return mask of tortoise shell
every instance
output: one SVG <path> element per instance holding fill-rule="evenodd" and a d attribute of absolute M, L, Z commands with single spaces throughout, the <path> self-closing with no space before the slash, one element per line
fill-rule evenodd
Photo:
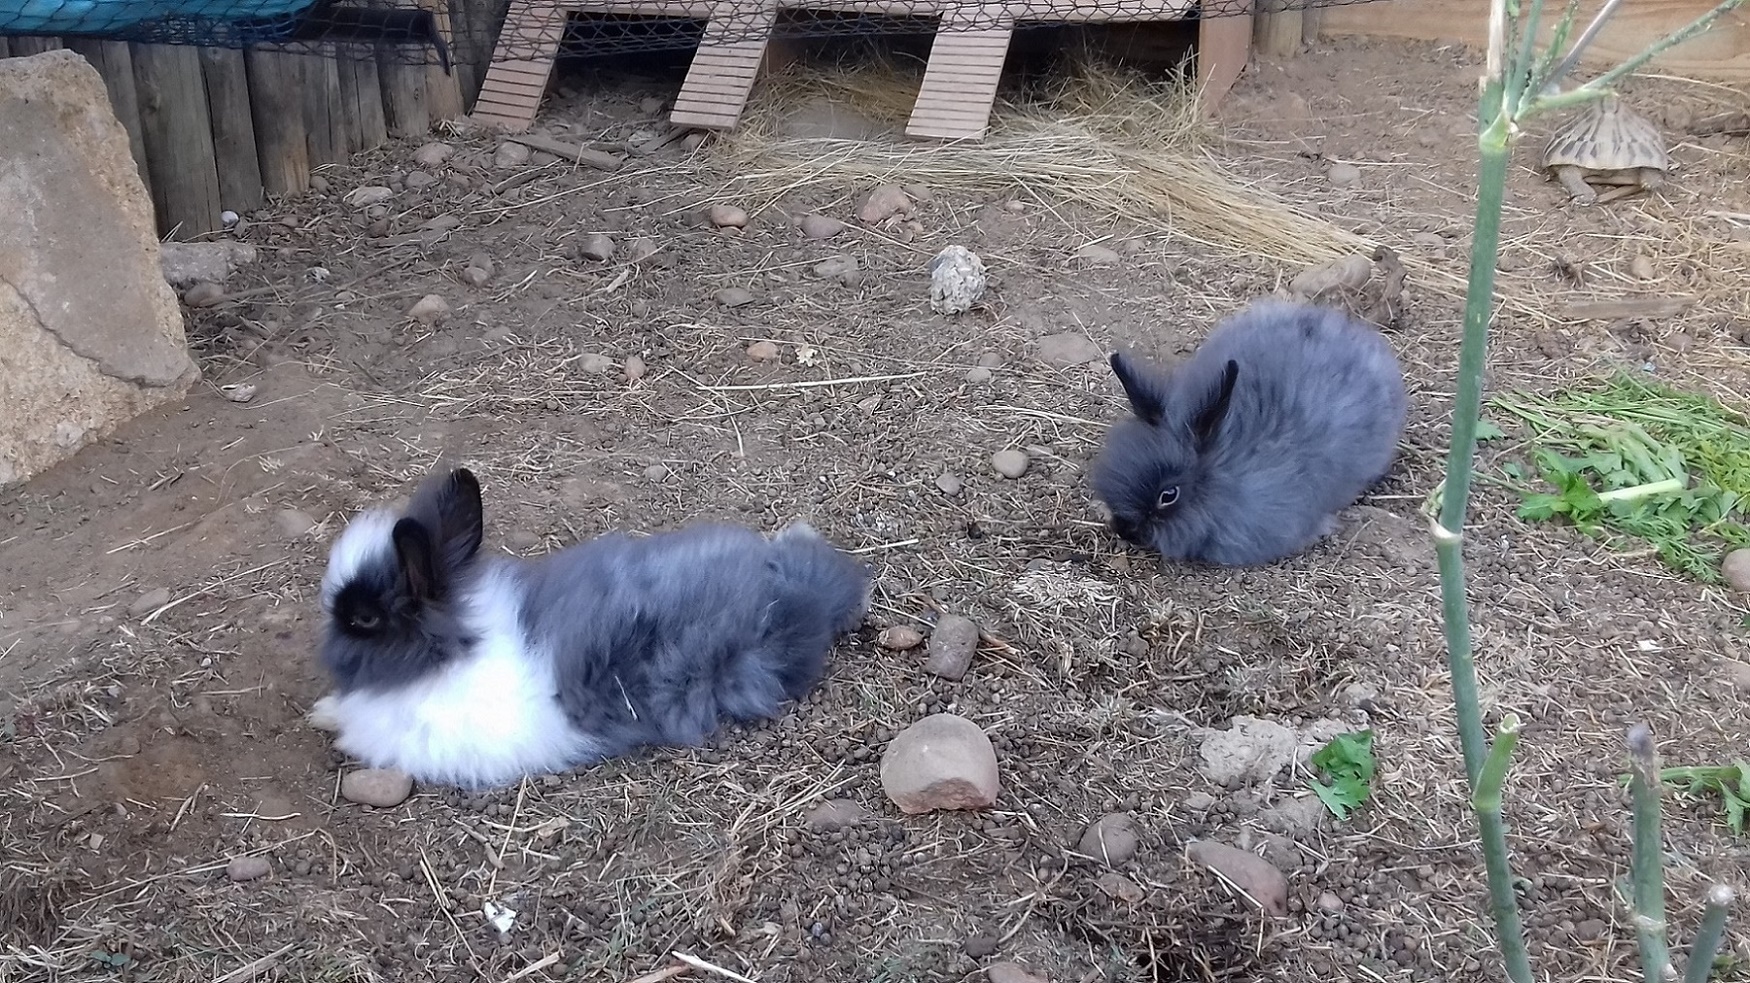
<path fill-rule="evenodd" d="M 1545 150 L 1543 161 L 1545 168 L 1574 167 L 1593 173 L 1647 169 L 1662 173 L 1668 169 L 1668 158 L 1662 135 L 1650 121 L 1628 109 L 1617 97 L 1611 95 L 1595 101 L 1555 132 Z"/>

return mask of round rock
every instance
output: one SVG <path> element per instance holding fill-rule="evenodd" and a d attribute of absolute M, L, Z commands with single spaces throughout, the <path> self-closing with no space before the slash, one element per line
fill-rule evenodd
<path fill-rule="evenodd" d="M 1355 184 L 1361 178 L 1361 172 L 1355 165 L 1342 162 L 1332 163 L 1326 172 L 1326 178 L 1333 185 L 1339 187 L 1345 187 Z"/>
<path fill-rule="evenodd" d="M 966 373 L 965 379 L 968 384 L 980 385 L 989 383 L 993 376 L 991 369 L 983 366 L 975 366 Z"/>
<path fill-rule="evenodd" d="M 1191 859 L 1206 866 L 1234 884 L 1266 912 L 1276 916 L 1286 915 L 1288 910 L 1288 884 L 1284 874 L 1262 857 L 1219 842 L 1205 840 L 1192 843 L 1187 851 Z"/>
<path fill-rule="evenodd" d="M 254 880 L 267 875 L 271 870 L 271 863 L 266 856 L 253 855 L 235 857 L 227 864 L 227 875 L 232 882 L 242 882 Z"/>
<path fill-rule="evenodd" d="M 827 239 L 841 234 L 845 228 L 844 223 L 833 217 L 811 214 L 800 219 L 800 228 L 805 237 L 816 239 Z"/>
<path fill-rule="evenodd" d="M 751 343 L 746 350 L 748 357 L 755 361 L 771 361 L 780 357 L 780 350 L 774 342 L 761 340 Z"/>
<path fill-rule="evenodd" d="M 1026 452 L 1017 448 L 1009 448 L 996 452 L 991 459 L 992 467 L 1002 476 L 1009 479 L 1019 479 L 1028 469 L 1030 461 Z"/>
<path fill-rule="evenodd" d="M 958 476 L 951 472 L 945 472 L 936 478 L 935 483 L 939 490 L 945 494 L 951 496 L 958 495 L 963 488 L 963 482 Z"/>
<path fill-rule="evenodd" d="M 1076 852 L 1114 866 L 1122 864 L 1133 858 L 1138 848 L 1139 838 L 1132 818 L 1126 813 L 1113 813 L 1102 817 L 1088 827 L 1079 840 Z"/>
<path fill-rule="evenodd" d="M 432 324 L 440 320 L 449 313 L 450 307 L 447 302 L 442 296 L 435 294 L 430 294 L 423 297 L 412 305 L 407 312 L 408 317 L 425 324 Z"/>
<path fill-rule="evenodd" d="M 1750 548 L 1741 548 L 1732 551 L 1725 556 L 1722 563 L 1722 576 L 1730 588 L 1741 593 L 1750 593 Z"/>
<path fill-rule="evenodd" d="M 877 645 L 892 651 L 905 651 L 915 648 L 923 642 L 923 635 L 915 629 L 904 625 L 895 625 L 884 629 L 877 635 Z M 169 593 L 166 592 L 166 601 Z"/>
<path fill-rule="evenodd" d="M 413 782 L 411 776 L 393 769 L 362 769 L 347 773 L 342 780 L 340 790 L 341 797 L 353 803 L 380 808 L 389 808 L 404 802 L 411 794 Z"/>
<path fill-rule="evenodd" d="M 225 293 L 222 287 L 215 283 L 208 281 L 202 281 L 194 284 L 185 291 L 182 298 L 186 305 L 193 308 L 203 308 L 215 305 L 225 298 Z"/>
<path fill-rule="evenodd" d="M 743 228 L 748 224 L 749 216 L 745 210 L 736 206 L 720 203 L 709 206 L 706 210 L 706 218 L 714 226 L 718 228 Z"/>
<path fill-rule="evenodd" d="M 740 287 L 725 287 L 716 292 L 715 298 L 718 304 L 725 308 L 734 308 L 743 306 L 750 303 L 754 300 L 754 295 L 747 289 Z"/>
<path fill-rule="evenodd" d="M 931 634 L 928 643 L 928 658 L 925 668 L 931 674 L 954 681 L 962 679 L 968 671 L 976 650 L 980 634 L 977 624 L 964 616 L 949 614 L 940 619 Z"/>
<path fill-rule="evenodd" d="M 952 714 L 940 713 L 921 719 L 898 734 L 885 748 L 879 768 L 883 791 L 904 814 L 915 815 L 936 811 L 983 809 L 995 804 L 1000 788 L 997 760 L 993 745 L 987 735 L 972 721 Z"/>

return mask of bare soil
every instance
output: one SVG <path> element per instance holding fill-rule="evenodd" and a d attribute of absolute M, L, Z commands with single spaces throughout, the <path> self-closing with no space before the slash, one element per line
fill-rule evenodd
<path fill-rule="evenodd" d="M 961 980 L 1008 959 L 1052 980 L 1499 979 L 1446 684 L 1434 563 L 1421 508 L 1442 467 L 1459 334 L 1459 300 L 1416 280 L 1397 331 L 1415 405 L 1400 466 L 1327 543 L 1265 570 L 1158 569 L 1103 530 L 1081 472 L 1123 402 L 1102 364 L 1049 365 L 1036 342 L 1065 331 L 1170 357 L 1297 270 L 1190 242 L 1143 218 L 930 194 L 910 231 L 860 229 L 853 212 L 864 192 L 733 201 L 753 214 L 740 235 L 703 223 L 710 152 L 674 145 L 609 175 L 546 160 L 495 169 L 492 138 L 461 133 L 431 187 L 409 188 L 413 143 L 322 169 L 329 190 L 275 206 L 241 232 L 266 257 L 226 286 L 236 300 L 189 314 L 204 385 L 0 500 L 0 804 L 0 979 L 658 979 L 676 950 L 763 982 Z M 485 480 L 492 546 L 531 555 L 612 529 L 663 530 L 704 516 L 772 528 L 800 516 L 877 567 L 877 609 L 815 696 L 778 722 L 473 799 L 426 787 L 400 807 L 371 811 L 337 798 L 342 761 L 301 717 L 326 686 L 314 657 L 324 547 L 350 514 L 456 462 Z M 1637 978 L 1631 925 L 1612 893 L 1629 851 L 1620 738 L 1633 721 L 1650 721 L 1668 763 L 1728 763 L 1748 745 L 1745 602 L 1557 528 L 1520 523 L 1505 492 L 1482 485 L 1467 548 L 1488 720 L 1511 710 L 1526 722 L 1506 806 L 1536 962 L 1551 979 Z M 1745 96 L 1677 80 L 1642 79 L 1627 92 L 1667 132 L 1678 167 L 1658 194 L 1586 210 L 1536 173 L 1536 133 L 1513 171 L 1491 385 L 1542 389 L 1620 363 L 1739 400 L 1750 389 L 1749 152 L 1742 138 L 1685 129 Z M 1222 164 L 1307 211 L 1463 274 L 1470 224 L 1476 54 L 1455 46 L 1324 41 L 1291 60 L 1256 64 L 1223 112 Z M 1239 716 L 1375 728 L 1381 765 L 1373 802 L 1342 824 L 1311 807 L 1304 770 L 1230 789 L 1199 772 L 1202 737 Z M 876 768 L 886 740 L 917 717 L 950 708 L 991 733 L 1004 768 L 1001 802 L 984 812 L 905 817 L 882 797 Z M 1750 850 L 1708 801 L 1671 797 L 1666 818 L 1674 933 L 1686 940 L 1711 879 L 1745 890 Z M 572 140 L 653 135 L 679 76 L 569 84 L 542 124 Z M 882 625 L 928 626 L 942 610 L 972 615 L 990 635 L 965 680 L 950 684 L 873 642 Z M 1271 919 L 1185 854 L 1202 837 L 1258 852 L 1288 876 L 1289 914 Z M 923 263 L 952 241 L 983 254 L 993 279 L 984 305 L 955 319 L 930 312 Z M 1067 853 L 1088 823 L 1113 810 L 1135 816 L 1143 840 L 1118 881 Z M 1680 315 L 1588 319 L 1568 305 L 1612 297 L 1689 297 Z M 660 247 L 642 262 L 580 260 L 576 243 L 596 232 Z M 809 822 L 824 799 L 859 802 L 868 817 L 836 831 Z M 381 220 L 341 201 L 370 183 L 399 189 Z M 851 222 L 836 240 L 807 239 L 792 220 L 813 210 Z M 430 327 L 404 315 L 426 293 L 446 297 L 451 313 Z M 1032 466 L 1016 481 L 995 474 L 991 454 L 1024 447 Z M 244 853 L 267 857 L 268 875 L 234 883 L 226 864 Z M 443 215 L 458 224 L 423 244 L 383 245 Z M 1120 253 L 1110 266 L 1073 258 L 1094 239 Z M 820 277 L 813 264 L 853 255 L 855 276 Z M 1739 917 L 1727 945 L 1750 960 L 1750 923 Z M 481 287 L 461 278 L 476 253 L 493 266 Z M 502 934 L 482 911 L 489 902 L 517 913 Z M 1358 166 L 1354 184 L 1331 185 L 1331 162 Z M 753 301 L 724 308 L 716 292 L 734 286 Z M 255 386 L 246 403 L 219 387 Z"/>

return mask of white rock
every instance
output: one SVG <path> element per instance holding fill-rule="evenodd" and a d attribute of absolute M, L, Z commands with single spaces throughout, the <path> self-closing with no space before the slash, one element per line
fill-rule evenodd
<path fill-rule="evenodd" d="M 394 769 L 362 769 L 347 773 L 341 781 L 340 796 L 350 802 L 381 808 L 397 806 L 411 795 L 412 777 Z"/>
<path fill-rule="evenodd" d="M 718 203 L 709 206 L 706 210 L 706 218 L 714 226 L 718 228 L 742 228 L 747 225 L 749 217 L 746 211 L 738 206 Z"/>
<path fill-rule="evenodd" d="M 596 353 L 588 353 L 581 356 L 576 363 L 581 371 L 591 374 L 605 374 L 612 371 L 618 367 L 616 361 L 607 355 Z"/>
<path fill-rule="evenodd" d="M 408 309 L 407 316 L 424 324 L 433 324 L 442 319 L 449 313 L 450 307 L 447 302 L 442 296 L 435 294 L 430 294 L 423 297 Z"/>
<path fill-rule="evenodd" d="M 905 813 L 913 815 L 942 810 L 980 809 L 994 805 L 1001 790 L 996 755 L 988 736 L 969 719 L 941 712 L 918 721 L 899 733 L 884 751 L 880 765 L 880 777 L 885 794 Z"/>
<path fill-rule="evenodd" d="M 1029 468 L 1030 460 L 1026 452 L 1018 448 L 1008 448 L 994 453 L 991 459 L 992 467 L 1002 476 L 1009 479 L 1019 479 Z"/>
<path fill-rule="evenodd" d="M 1359 168 L 1354 165 L 1342 162 L 1331 164 L 1326 173 L 1327 180 L 1333 185 L 1339 187 L 1346 187 L 1354 184 L 1360 179 L 1361 175 Z"/>
<path fill-rule="evenodd" d="M 238 268 L 258 262 L 259 253 L 256 247 L 247 243 L 231 241 L 207 242 L 162 242 L 159 247 L 161 269 L 167 282 L 176 289 L 183 289 L 202 281 L 218 284 L 229 278 Z"/>
<path fill-rule="evenodd" d="M 430 168 L 436 167 L 448 160 L 454 152 L 454 148 L 450 144 L 439 142 L 434 142 L 423 145 L 413 153 L 413 160 L 423 167 Z"/>
<path fill-rule="evenodd" d="M 979 256 L 961 245 L 948 245 L 927 266 L 931 276 L 930 301 L 933 311 L 947 315 L 955 315 L 967 311 L 981 299 L 986 288 L 986 267 Z"/>
<path fill-rule="evenodd" d="M 362 209 L 385 202 L 393 198 L 394 194 L 393 190 L 385 186 L 362 186 L 348 193 L 343 200 L 352 207 Z"/>
<path fill-rule="evenodd" d="M 1092 265 L 1112 265 L 1120 262 L 1121 256 L 1115 251 L 1103 245 L 1090 243 L 1079 248 L 1075 254 L 1077 259 Z"/>
<path fill-rule="evenodd" d="M 494 155 L 493 162 L 494 166 L 501 169 L 515 167 L 525 164 L 529 161 L 531 154 L 531 149 L 525 145 L 512 141 L 506 141 L 499 146 Z"/>

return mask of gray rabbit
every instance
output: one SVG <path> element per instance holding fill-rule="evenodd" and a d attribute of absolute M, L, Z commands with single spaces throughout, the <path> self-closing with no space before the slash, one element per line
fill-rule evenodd
<path fill-rule="evenodd" d="M 460 469 L 422 482 L 403 515 L 375 509 L 356 517 L 336 540 L 323 581 L 321 599 L 330 619 L 320 655 L 337 686 L 310 711 L 313 725 L 337 731 L 336 746 L 371 766 L 399 768 L 420 780 L 480 789 L 595 762 L 647 745 L 698 745 L 727 721 L 777 717 L 784 702 L 804 698 L 821 679 L 831 645 L 863 620 L 870 601 L 870 570 L 800 523 L 769 537 L 731 525 L 699 525 L 640 539 L 613 533 L 536 560 L 480 555 L 484 517 L 480 487 L 472 472 Z"/>
<path fill-rule="evenodd" d="M 1236 566 L 1263 565 L 1303 551 L 1336 528 L 1335 516 L 1390 471 L 1408 409 L 1400 362 L 1381 333 L 1330 308 L 1267 299 L 1221 322 L 1191 356 L 1168 372 L 1114 352 L 1110 361 L 1135 415 L 1112 426 L 1090 475 L 1094 492 L 1109 508 L 1113 531 L 1127 542 L 1158 552 L 1162 559 Z"/>

